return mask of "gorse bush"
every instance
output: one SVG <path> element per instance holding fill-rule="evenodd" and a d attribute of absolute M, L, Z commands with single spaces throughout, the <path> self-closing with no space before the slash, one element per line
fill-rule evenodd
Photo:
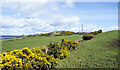
<path fill-rule="evenodd" d="M 66 36 L 70 35 L 75 34 L 74 32 L 66 31 L 62 31 L 58 32 L 55 32 L 55 35 L 54 32 L 47 33 L 39 35 L 37 36 Z"/>
<path fill-rule="evenodd" d="M 42 52 L 41 49 L 37 48 L 30 49 L 26 47 L 25 48 L 17 50 L 12 51 L 8 53 L 6 53 L 6 52 L 1 54 L 2 56 L 2 69 L 5 70 L 11 70 L 15 69 L 16 70 L 21 69 L 25 69 L 29 70 L 32 69 L 42 69 L 51 68 L 51 62 L 49 61 L 53 61 L 54 57 L 52 56 L 50 56 Z M 49 58 L 51 60 L 46 60 Z"/>
<path fill-rule="evenodd" d="M 61 36 L 65 36 L 75 34 L 74 32 L 66 31 L 62 31 L 60 35 Z"/>
<path fill-rule="evenodd" d="M 68 50 L 72 51 L 70 50 L 75 50 L 78 46 L 78 42 L 77 41 L 73 41 L 62 39 L 60 40 L 62 40 L 61 44 L 62 46 L 66 46 L 68 49 Z"/>
<path fill-rule="evenodd" d="M 96 35 L 98 34 L 98 31 L 93 31 L 95 32 L 91 32 L 91 34 Z"/>
<path fill-rule="evenodd" d="M 88 33 L 84 35 L 83 36 L 83 40 L 89 40 L 91 39 L 96 35 Z"/>
<path fill-rule="evenodd" d="M 60 45 L 58 42 L 54 43 L 50 43 L 48 46 L 48 50 L 47 54 L 50 55 L 54 55 L 55 58 L 63 59 L 64 58 L 68 55 L 70 51 L 75 50 L 78 46 L 78 42 L 77 41 L 73 41 L 62 39 L 61 38 L 62 41 Z"/>
<path fill-rule="evenodd" d="M 1 66 L 2 70 L 37 70 L 50 69 L 54 68 L 61 59 L 66 58 L 67 55 L 69 55 L 70 51 L 76 48 L 77 48 L 78 44 L 78 42 L 77 41 L 73 41 L 67 40 L 62 39 L 62 42 L 61 43 L 55 42 L 56 43 L 52 42 L 49 42 L 51 43 L 47 45 L 48 47 L 48 49 L 45 49 L 43 45 L 41 49 L 37 47 L 35 48 L 30 49 L 27 47 L 26 47 L 22 49 L 15 50 L 8 52 L 1 53 L 0 56 L 3 58 L 0 61 L 1 62 Z"/>
<path fill-rule="evenodd" d="M 69 53 L 69 51 L 66 46 L 61 46 L 60 44 L 56 43 L 50 43 L 52 44 L 48 45 L 48 49 L 49 49 L 47 53 L 47 54 L 52 55 L 56 58 L 62 59 L 66 57 Z"/>
<path fill-rule="evenodd" d="M 102 33 L 102 32 L 101 28 L 98 32 L 98 33 Z"/>
<path fill-rule="evenodd" d="M 101 29 L 98 31 L 96 31 L 89 33 L 84 34 L 82 38 L 84 39 L 82 40 L 89 40 L 93 38 L 94 37 L 96 37 L 94 36 L 98 34 L 103 32 L 102 31 Z"/>

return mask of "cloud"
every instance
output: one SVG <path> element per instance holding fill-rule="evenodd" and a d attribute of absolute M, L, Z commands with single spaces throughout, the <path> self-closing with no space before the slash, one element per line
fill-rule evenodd
<path fill-rule="evenodd" d="M 102 30 L 104 29 L 99 27 L 99 26 L 91 24 L 83 24 L 83 32 L 87 32 L 96 31 L 100 29 L 102 29 Z M 81 32 L 82 30 L 82 25 L 80 28 Z"/>
<path fill-rule="evenodd" d="M 2 16 L 0 16 L 0 23 L 1 23 L 0 25 L 1 31 L 0 33 L 5 34 L 29 34 L 38 33 L 47 32 L 63 30 L 71 31 L 75 31 L 75 32 L 79 31 L 79 28 L 82 23 L 81 22 L 81 18 L 85 18 L 87 17 L 88 19 L 92 18 L 96 18 L 96 16 L 90 17 L 92 16 L 87 15 L 83 15 L 83 17 L 77 16 L 73 16 L 71 15 L 75 13 L 71 13 L 68 18 L 68 16 L 64 15 L 64 13 L 61 13 L 62 9 L 63 9 L 68 8 L 68 7 L 72 9 L 74 6 L 74 2 L 73 0 L 67 1 L 65 2 L 67 3 L 59 3 L 59 4 L 56 2 L 48 2 L 47 0 L 44 2 L 6 2 L 2 3 L 2 8 L 5 9 L 6 12 L 10 10 L 13 11 L 12 17 L 9 12 Z M 91 31 L 98 30 L 99 28 L 99 26 L 94 25 L 90 24 L 86 24 L 85 26 L 84 24 L 84 31 Z M 99 18 L 105 17 L 104 16 L 97 15 L 97 17 L 99 16 Z M 116 16 L 110 15 L 114 17 Z M 62 8 L 64 7 L 62 6 L 66 7 L 64 8 Z M 17 13 L 13 13 L 15 12 L 17 12 Z M 77 12 L 76 14 L 78 14 Z"/>
<path fill-rule="evenodd" d="M 23 14 L 24 14 L 28 17 L 38 17 L 45 14 L 46 15 L 52 14 L 53 11 L 53 13 L 59 10 L 58 3 L 54 2 L 4 2 L 1 4 L 2 8 L 2 9 L 6 9 L 11 10 L 18 11 Z"/>
<path fill-rule="evenodd" d="M 19 18 L 16 18 L 8 16 L 0 16 L 0 24 L 1 22 L 0 27 L 3 28 L 20 28 L 26 26 L 28 24 L 24 21 L 26 20 L 22 18 L 17 19 Z"/>
<path fill-rule="evenodd" d="M 4 34 L 16 34 L 20 35 L 25 34 L 29 34 L 42 33 L 56 31 L 60 31 L 64 30 L 78 32 L 81 28 L 79 30 L 80 25 L 81 25 L 80 21 L 80 17 L 76 16 L 66 17 L 68 16 L 58 15 L 51 15 L 49 19 L 43 19 L 38 17 L 36 18 L 28 18 L 30 19 L 22 18 L 17 18 L 10 16 L 0 16 L 0 21 L 1 33 Z M 90 24 L 85 24 L 83 30 L 86 31 L 91 31 L 98 30 L 99 28 L 98 26 Z"/>
<path fill-rule="evenodd" d="M 12 17 L 8 16 L 0 16 L 0 22 L 1 32 L 3 35 L 6 34 L 16 34 L 20 35 L 25 34 L 30 34 L 43 33 L 55 31 L 63 31 L 61 30 L 71 31 L 78 32 L 81 28 L 80 17 L 76 16 L 68 17 L 61 15 L 54 15 L 49 17 L 51 18 L 49 19 L 47 19 L 45 20 L 41 18 L 32 18 L 28 19 L 24 18 L 15 18 L 11 16 Z M 94 31 L 99 30 L 99 27 L 95 25 L 89 24 L 84 24 L 83 30 L 86 32 L 87 31 Z M 4 21 L 5 20 L 7 21 Z"/>
<path fill-rule="evenodd" d="M 115 26 L 107 28 L 106 27 L 106 31 L 116 30 L 120 30 L 120 26 Z"/>
<path fill-rule="evenodd" d="M 74 6 L 74 0 L 66 0 L 65 5 L 62 7 L 68 7 L 73 8 Z"/>
<path fill-rule="evenodd" d="M 76 27 L 79 23 L 80 22 L 80 18 L 76 16 L 68 17 L 63 16 L 59 15 L 60 16 L 56 16 L 52 17 L 51 15 L 50 19 L 45 19 L 45 20 L 41 18 L 32 18 L 28 19 L 24 18 L 17 18 L 10 16 L 0 16 L 0 21 L 1 25 L 0 23 L 0 27 L 2 30 L 0 31 L 4 34 L 28 34 L 35 33 L 44 32 L 48 32 L 60 30 L 68 30 L 75 31 Z"/>
<path fill-rule="evenodd" d="M 77 26 L 80 22 L 80 17 L 75 16 L 69 17 L 67 17 L 59 15 L 52 15 L 52 17 L 51 15 L 52 19 L 50 19 L 50 25 L 53 26 L 60 26 L 58 25 L 67 26 L 65 27 L 70 26 Z"/>

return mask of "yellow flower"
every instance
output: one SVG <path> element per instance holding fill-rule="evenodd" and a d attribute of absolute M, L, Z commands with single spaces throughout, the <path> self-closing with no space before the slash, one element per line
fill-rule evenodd
<path fill-rule="evenodd" d="M 7 66 L 7 63 L 4 63 L 5 66 Z"/>
<path fill-rule="evenodd" d="M 65 55 L 63 54 L 62 52 L 61 56 Z"/>
<path fill-rule="evenodd" d="M 4 65 L 2 63 L 1 67 L 4 68 Z"/>
<path fill-rule="evenodd" d="M 42 44 L 42 49 L 44 49 L 44 46 Z"/>

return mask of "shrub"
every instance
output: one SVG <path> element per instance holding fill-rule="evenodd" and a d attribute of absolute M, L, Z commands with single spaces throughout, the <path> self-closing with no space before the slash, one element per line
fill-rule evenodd
<path fill-rule="evenodd" d="M 98 32 L 98 33 L 102 33 L 102 32 L 101 28 Z"/>
<path fill-rule="evenodd" d="M 69 52 L 77 48 L 78 46 L 78 42 L 77 41 L 73 41 L 62 39 L 61 38 L 62 41 L 60 45 L 58 42 L 54 43 L 53 42 L 48 45 L 48 53 L 47 51 L 48 55 L 52 55 L 56 58 L 62 59 L 67 57 L 66 56 L 70 53 Z"/>
<path fill-rule="evenodd" d="M 96 31 L 89 33 L 84 34 L 82 38 L 84 39 L 82 40 L 89 40 L 93 38 L 93 37 L 99 33 L 103 33 L 102 32 L 101 28 L 99 31 Z"/>
<path fill-rule="evenodd" d="M 60 35 L 63 36 L 65 36 L 75 34 L 74 32 L 66 31 L 62 31 Z"/>
<path fill-rule="evenodd" d="M 51 68 L 54 64 L 58 62 L 59 60 L 54 58 L 54 57 L 44 53 L 44 52 L 41 51 L 41 49 L 37 48 L 30 49 L 26 47 L 25 48 L 17 50 L 12 51 L 9 53 L 2 53 L 2 69 L 4 70 L 8 70 L 17 69 L 15 70 L 22 69 L 29 69 L 27 70 L 32 69 L 44 69 Z"/>
<path fill-rule="evenodd" d="M 21 68 L 22 68 L 22 63 L 20 58 L 17 58 L 13 55 L 5 52 L 5 53 L 0 54 L 2 55 L 2 65 L 1 66 L 3 70 L 9 70 L 10 68 L 10 70 L 14 68 L 18 68 L 16 69 Z"/>
<path fill-rule="evenodd" d="M 46 50 L 43 45 L 41 49 L 37 47 L 35 48 L 29 49 L 28 47 L 22 48 L 24 49 L 14 50 L 9 52 L 1 53 L 0 56 L 1 56 L 0 58 L 2 57 L 2 59 L 0 59 L 0 61 L 2 70 L 39 70 L 50 69 L 54 68 L 61 59 L 66 58 L 66 57 L 69 53 L 71 49 L 67 48 L 69 47 L 73 48 L 73 49 L 77 47 L 78 45 L 77 41 L 71 41 L 62 39 L 62 42 L 59 44 L 58 42 L 52 43 L 51 41 L 49 45 L 48 43 L 48 50 L 46 54 L 45 52 Z"/>
<path fill-rule="evenodd" d="M 92 33 L 91 34 L 97 35 L 98 33 L 98 31 L 95 31 Z"/>
<path fill-rule="evenodd" d="M 96 35 L 88 33 L 84 35 L 83 36 L 83 40 L 89 40 L 91 39 Z"/>
<path fill-rule="evenodd" d="M 63 46 L 65 46 L 69 49 L 67 50 L 71 50 L 70 51 L 74 49 L 75 50 L 78 46 L 78 42 L 76 41 L 67 40 L 61 39 L 62 40 L 61 45 Z"/>

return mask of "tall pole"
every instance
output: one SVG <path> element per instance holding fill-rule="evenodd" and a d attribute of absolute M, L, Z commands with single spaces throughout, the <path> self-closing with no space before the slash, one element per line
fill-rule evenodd
<path fill-rule="evenodd" d="M 83 25 L 82 23 L 82 27 L 81 31 L 83 32 Z"/>

